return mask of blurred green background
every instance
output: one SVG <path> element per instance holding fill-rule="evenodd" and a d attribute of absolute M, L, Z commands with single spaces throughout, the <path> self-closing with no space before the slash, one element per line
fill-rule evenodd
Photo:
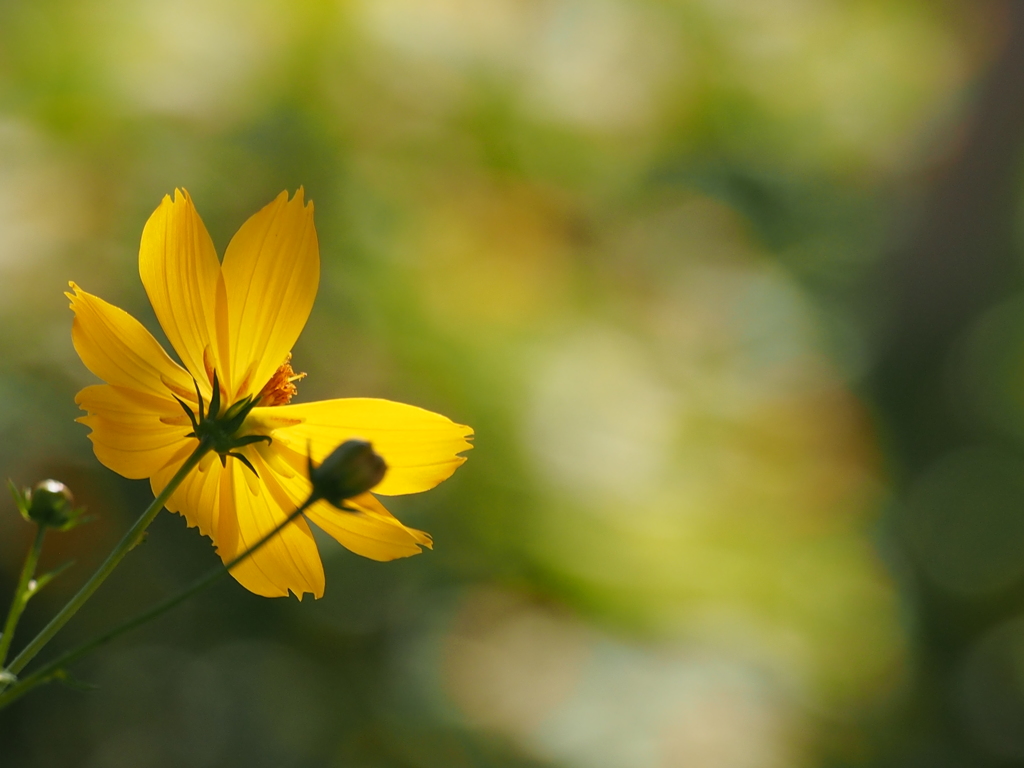
<path fill-rule="evenodd" d="M 476 448 L 458 474 L 434 491 L 389 505 L 404 522 L 434 534 L 435 551 L 387 565 L 366 561 L 322 540 L 328 589 L 322 601 L 256 598 L 230 580 L 75 667 L 91 692 L 50 686 L 0 714 L 0 765 L 13 767 L 318 766 L 365 768 L 787 768 L 791 766 L 1024 766 L 1024 219 L 1019 196 L 1024 117 L 1024 17 L 1017 3 L 904 0 L 372 0 L 309 2 L 278 0 L 0 0 L 0 468 L 22 486 L 50 476 L 66 481 L 97 520 L 49 540 L 43 567 L 73 558 L 77 565 L 31 604 L 19 634 L 23 641 L 68 598 L 151 498 L 148 483 L 123 480 L 96 462 L 72 398 L 92 378 L 73 352 L 65 290 L 68 279 L 133 313 L 163 340 L 137 275 L 141 228 L 165 192 L 187 187 L 221 252 L 238 225 L 281 191 L 303 185 L 315 203 L 323 270 L 316 306 L 294 353 L 302 401 L 342 396 L 384 396 L 436 410 L 476 428 Z M 209 542 L 167 512 L 51 650 L 67 647 L 172 592 L 218 561 Z M 5 607 L 32 532 L 7 499 L 0 504 L 0 607 Z"/>

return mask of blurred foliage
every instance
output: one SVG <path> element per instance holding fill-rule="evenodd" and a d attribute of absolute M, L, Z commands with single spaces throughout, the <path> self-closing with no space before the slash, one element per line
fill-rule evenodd
<path fill-rule="evenodd" d="M 262 600 L 227 582 L 172 616 L 103 652 L 79 671 L 99 691 L 44 690 L 0 721 L 0 761 L 6 766 L 565 766 L 569 767 L 879 765 L 935 735 L 903 714 L 919 680 L 912 651 L 919 589 L 906 558 L 918 557 L 939 588 L 976 597 L 1021 581 L 1024 496 L 1017 447 L 963 452 L 914 482 L 905 517 L 913 552 L 901 554 L 891 521 L 894 503 L 881 442 L 890 426 L 863 401 L 878 299 L 862 290 L 869 273 L 909 229 L 927 174 L 954 148 L 964 95 L 994 55 L 996 21 L 972 5 L 904 0 L 740 0 L 352 0 L 348 2 L 87 0 L 0 1 L 0 466 L 21 485 L 52 475 L 69 484 L 98 521 L 65 537 L 45 557 L 79 563 L 30 608 L 21 631 L 28 636 L 105 553 L 149 497 L 148 484 L 115 477 L 95 462 L 72 398 L 91 379 L 72 349 L 63 290 L 69 278 L 138 316 L 162 339 L 137 276 L 137 244 L 145 220 L 165 192 L 187 187 L 221 251 L 234 229 L 281 190 L 303 185 L 315 204 L 323 267 L 318 299 L 293 361 L 307 373 L 298 400 L 371 395 L 415 403 L 476 427 L 476 448 L 457 475 L 434 492 L 394 503 L 399 518 L 434 535 L 436 550 L 405 562 L 371 564 L 324 541 L 327 593 L 318 603 Z M 168 513 L 62 640 L 81 639 L 182 585 L 216 559 L 210 545 Z M 955 383 L 975 399 L 969 414 L 1021 441 L 1021 306 L 998 307 L 962 345 Z M 1024 633 L 1013 623 L 971 657 L 964 701 L 982 753 L 1024 758 L 1024 748 L 984 714 L 1020 692 L 997 670 L 1019 663 Z M 30 533 L 12 509 L 0 511 L 0 595 L 10 592 Z M 980 487 L 984 504 L 961 501 Z"/>

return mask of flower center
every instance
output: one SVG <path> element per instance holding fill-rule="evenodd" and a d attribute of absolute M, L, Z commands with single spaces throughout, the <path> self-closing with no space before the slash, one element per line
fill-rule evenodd
<path fill-rule="evenodd" d="M 275 406 L 288 404 L 297 392 L 296 382 L 306 377 L 306 373 L 296 373 L 290 364 L 291 354 L 289 353 L 284 362 L 277 370 L 256 397 L 259 406 Z"/>
<path fill-rule="evenodd" d="M 208 409 L 204 407 L 204 402 L 197 382 L 196 391 L 198 412 L 194 411 L 189 405 L 175 395 L 173 395 L 184 410 L 192 425 L 193 431 L 187 436 L 197 438 L 219 455 L 222 465 L 226 465 L 226 460 L 229 456 L 238 459 L 257 476 L 256 470 L 245 456 L 236 449 L 261 441 L 272 442 L 271 436 L 263 435 L 237 435 L 239 430 L 249 413 L 259 403 L 253 396 L 247 396 L 221 412 L 221 391 L 216 373 L 214 373 L 212 383 L 212 394 Z"/>
<path fill-rule="evenodd" d="M 188 436 L 196 438 L 205 443 L 220 456 L 222 465 L 226 464 L 227 457 L 233 457 L 239 460 L 256 475 L 256 471 L 247 458 L 236 450 L 260 441 L 272 442 L 271 436 L 257 434 L 237 435 L 244 421 L 255 406 L 275 406 L 287 404 L 298 391 L 294 383 L 305 377 L 306 373 L 295 373 L 290 364 L 290 353 L 256 397 L 249 395 L 221 412 L 221 390 L 216 372 L 211 370 L 212 392 L 209 408 L 205 406 L 199 387 L 196 382 L 197 412 L 176 395 L 174 396 L 190 420 L 193 430 Z"/>

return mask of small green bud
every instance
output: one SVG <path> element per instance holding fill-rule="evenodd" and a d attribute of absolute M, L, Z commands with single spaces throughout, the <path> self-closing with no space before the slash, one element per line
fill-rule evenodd
<path fill-rule="evenodd" d="M 55 480 L 49 479 L 40 482 L 32 489 L 23 493 L 27 506 L 26 513 L 28 518 L 38 524 L 60 529 L 66 529 L 72 527 L 79 519 L 81 512 L 73 507 L 73 497 L 71 491 L 62 483 Z"/>
<path fill-rule="evenodd" d="M 371 444 L 366 441 L 353 439 L 343 443 L 337 448 L 316 468 L 309 459 L 309 473 L 314 496 L 327 501 L 336 507 L 344 508 L 344 501 L 368 491 L 381 482 L 385 475 L 387 466 L 383 459 L 373 451 Z"/>

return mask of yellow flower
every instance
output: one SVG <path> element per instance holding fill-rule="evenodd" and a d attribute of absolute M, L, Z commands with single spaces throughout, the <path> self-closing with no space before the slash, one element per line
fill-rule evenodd
<path fill-rule="evenodd" d="M 185 367 L 176 364 L 136 318 L 72 284 L 73 343 L 84 364 L 107 384 L 88 386 L 77 395 L 97 458 L 107 467 L 130 479 L 149 478 L 154 494 L 159 494 L 199 443 L 185 406 L 196 414 L 213 402 L 222 421 L 244 405 L 250 409 L 229 453 L 222 442 L 185 479 L 165 504 L 210 538 L 226 563 L 255 543 L 308 497 L 307 450 L 318 463 L 342 442 L 353 437 L 368 440 L 389 466 L 375 493 L 394 496 L 428 490 L 449 477 L 462 462 L 473 430 L 427 410 L 381 399 L 353 398 L 289 405 L 298 378 L 290 367 L 290 352 L 310 313 L 319 281 L 319 257 L 312 202 L 304 205 L 301 188 L 290 201 L 286 191 L 249 219 L 233 237 L 221 262 L 187 192 L 165 197 L 144 228 L 140 250 L 140 275 L 159 322 Z M 252 556 L 232 569 L 232 575 L 249 590 L 263 596 L 323 595 L 325 574 L 308 522 L 300 517 Z M 356 554 L 382 561 L 417 554 L 432 541 L 426 533 L 404 526 L 369 492 L 348 502 L 357 512 L 343 512 L 319 501 L 304 516 Z"/>

